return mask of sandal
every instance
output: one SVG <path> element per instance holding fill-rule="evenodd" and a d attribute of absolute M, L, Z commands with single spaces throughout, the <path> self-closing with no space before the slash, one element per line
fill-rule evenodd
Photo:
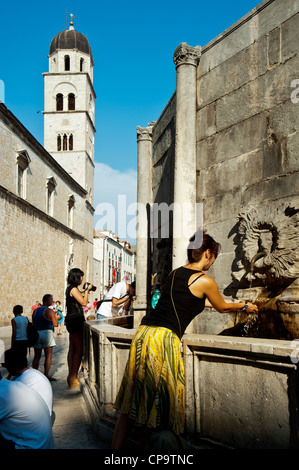
<path fill-rule="evenodd" d="M 78 378 L 74 378 L 68 377 L 67 380 L 67 382 L 70 388 L 76 388 L 80 387 L 80 382 Z"/>

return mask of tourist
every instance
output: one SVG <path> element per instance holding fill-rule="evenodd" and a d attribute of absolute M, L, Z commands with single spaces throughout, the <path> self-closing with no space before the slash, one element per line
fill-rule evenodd
<path fill-rule="evenodd" d="M 98 298 L 95 298 L 95 301 L 93 302 L 93 306 L 95 313 L 96 311 L 98 300 Z"/>
<path fill-rule="evenodd" d="M 23 311 L 23 307 L 20 305 L 14 305 L 13 310 L 14 317 L 11 321 L 12 331 L 11 343 L 11 347 L 18 348 L 26 358 L 27 355 L 28 339 L 27 333 L 28 319 L 22 315 Z"/>
<path fill-rule="evenodd" d="M 8 450 L 13 449 L 53 449 L 53 436 L 51 419 L 49 413 L 46 403 L 36 391 L 31 389 L 22 382 L 12 381 L 2 377 L 0 373 L 0 449 Z"/>
<path fill-rule="evenodd" d="M 60 317 L 58 321 L 57 332 L 58 335 L 62 335 L 62 324 L 64 316 L 63 317 L 63 312 L 62 308 L 61 303 L 60 301 L 56 301 L 54 310 L 56 314 L 60 314 Z"/>
<path fill-rule="evenodd" d="M 128 360 L 122 382 L 114 406 L 121 411 L 116 427 L 112 444 L 112 448 L 117 449 L 123 448 L 132 423 L 143 425 L 140 434 L 140 447 L 145 446 L 150 430 L 157 430 L 168 429 L 178 436 L 184 432 L 184 367 L 180 349 L 180 340 L 188 325 L 205 307 L 212 307 L 219 312 L 223 313 L 234 312 L 238 310 L 244 310 L 248 313 L 258 311 L 257 306 L 250 303 L 240 302 L 233 303 L 224 301 L 214 280 L 205 273 L 212 265 L 217 257 L 220 247 L 209 235 L 203 233 L 202 244 L 197 248 L 187 247 L 188 263 L 175 270 L 169 275 L 158 303 L 143 319 L 132 341 Z M 196 239 L 194 235 L 190 241 L 193 245 Z"/>
<path fill-rule="evenodd" d="M 130 309 L 132 298 L 135 294 L 135 282 L 129 283 L 129 281 L 122 281 L 113 285 L 105 297 L 103 301 L 102 300 L 99 307 L 97 310 L 97 319 L 105 319 L 128 313 Z"/>
<path fill-rule="evenodd" d="M 92 288 L 92 284 L 88 284 L 87 289 L 83 292 L 79 291 L 78 287 L 83 281 L 84 273 L 78 268 L 74 268 L 69 271 L 67 281 L 68 285 L 66 291 L 66 311 L 65 324 L 69 334 L 68 366 L 69 372 L 67 379 L 69 387 L 75 388 L 80 386 L 78 375 L 78 372 L 82 361 L 83 353 L 83 330 L 85 319 L 83 309 L 88 303 L 88 299 L 89 293 Z"/>
<path fill-rule="evenodd" d="M 39 371 L 35 369 L 29 367 L 26 357 L 21 354 L 19 350 L 14 349 L 10 349 L 5 352 L 5 362 L 4 366 L 7 370 L 11 376 L 11 380 L 23 383 L 37 392 L 44 400 L 48 408 L 50 416 L 52 416 L 53 410 L 53 392 L 52 387 L 49 380 Z"/>
<path fill-rule="evenodd" d="M 31 314 L 33 314 L 33 313 L 36 309 L 37 308 L 42 305 L 41 304 L 39 301 L 35 301 L 37 302 L 31 307 Z"/>
<path fill-rule="evenodd" d="M 39 337 L 37 342 L 34 346 L 34 358 L 32 364 L 33 368 L 38 370 L 42 352 L 43 349 L 45 354 L 44 371 L 45 376 L 51 381 L 56 379 L 49 376 L 49 372 L 51 365 L 53 348 L 56 344 L 54 337 L 54 327 L 58 327 L 58 319 L 60 318 L 60 314 L 57 315 L 52 308 L 53 302 L 53 296 L 50 294 L 44 294 L 42 306 L 34 310 L 32 317 L 33 323 L 38 331 Z"/>

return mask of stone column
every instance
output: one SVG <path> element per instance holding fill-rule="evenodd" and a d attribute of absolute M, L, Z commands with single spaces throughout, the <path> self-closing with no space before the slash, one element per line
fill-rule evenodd
<path fill-rule="evenodd" d="M 173 225 L 173 269 L 186 263 L 186 252 L 189 238 L 198 228 L 196 209 L 196 81 L 197 67 L 199 63 L 201 52 L 201 46 L 191 47 L 185 43 L 181 43 L 175 50 L 173 58 L 176 68 L 176 129 L 175 152 L 174 179 L 174 202 Z"/>
<path fill-rule="evenodd" d="M 148 301 L 150 294 L 150 263 L 149 250 L 150 246 L 149 233 L 149 219 L 150 205 L 152 201 L 152 126 L 150 125 L 144 128 L 137 126 L 138 169 L 137 184 L 137 201 L 138 205 L 137 212 L 137 236 L 136 259 L 136 299 L 134 302 L 134 328 L 138 327 L 142 318 L 146 313 Z"/>

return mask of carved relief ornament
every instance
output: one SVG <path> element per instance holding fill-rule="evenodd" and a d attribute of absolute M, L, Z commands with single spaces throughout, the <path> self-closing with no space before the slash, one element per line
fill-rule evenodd
<path fill-rule="evenodd" d="M 273 201 L 267 205 L 241 212 L 239 215 L 239 237 L 241 245 L 240 247 L 242 256 L 238 263 L 239 270 L 233 274 L 239 281 L 242 277 L 255 282 L 254 285 L 270 285 L 282 281 L 295 279 L 299 277 L 299 256 L 298 252 L 299 240 L 299 200 L 297 199 L 290 203 Z M 253 263 L 254 257 L 260 252 L 260 257 Z"/>

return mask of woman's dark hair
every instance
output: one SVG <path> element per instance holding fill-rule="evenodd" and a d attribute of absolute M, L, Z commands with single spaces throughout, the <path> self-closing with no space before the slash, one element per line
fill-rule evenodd
<path fill-rule="evenodd" d="M 190 246 L 187 250 L 187 254 L 189 262 L 190 263 L 198 262 L 201 258 L 205 250 L 210 250 L 215 254 L 215 258 L 217 258 L 219 252 L 221 247 L 221 245 L 214 240 L 211 236 L 203 232 L 202 236 L 202 242 L 201 246 L 197 248 L 194 242 L 195 242 L 196 238 L 201 238 L 201 237 L 197 237 L 197 234 L 195 234 L 189 239 L 191 247 Z"/>
<path fill-rule="evenodd" d="M 81 277 L 84 276 L 84 272 L 78 268 L 72 268 L 69 272 L 67 280 L 67 284 L 77 286 L 81 284 Z"/>

